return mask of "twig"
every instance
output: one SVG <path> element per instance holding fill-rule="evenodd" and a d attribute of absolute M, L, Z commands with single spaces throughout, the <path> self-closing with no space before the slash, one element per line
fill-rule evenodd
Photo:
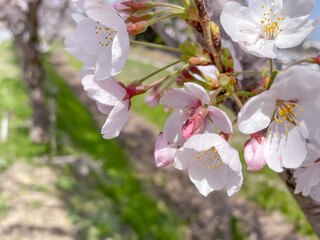
<path fill-rule="evenodd" d="M 221 49 L 216 49 L 215 47 L 214 40 L 213 42 L 210 26 L 210 16 L 207 11 L 203 0 L 195 0 L 195 4 L 199 12 L 199 17 L 204 36 L 204 39 L 211 52 L 212 53 L 214 58 L 215 64 L 220 72 L 223 72 L 223 67 L 224 69 L 221 59 Z"/>

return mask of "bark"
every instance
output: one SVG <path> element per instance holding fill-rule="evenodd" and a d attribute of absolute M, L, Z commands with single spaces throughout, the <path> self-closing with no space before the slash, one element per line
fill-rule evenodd
<path fill-rule="evenodd" d="M 285 169 L 280 175 L 282 179 L 286 184 L 289 190 L 295 199 L 307 218 L 313 229 L 316 235 L 320 238 L 320 203 L 315 201 L 309 197 L 303 197 L 301 193 L 299 194 L 294 194 L 294 192 L 296 185 L 295 181 L 293 177 L 293 170 Z"/>
<path fill-rule="evenodd" d="M 29 2 L 29 10 L 26 14 L 25 28 L 23 32 L 18 34 L 14 35 L 14 41 L 19 53 L 20 59 L 20 63 L 22 70 L 22 77 L 29 87 L 29 97 L 33 112 L 32 120 L 32 124 L 30 132 L 30 137 L 32 141 L 39 143 L 48 142 L 48 135 L 47 131 L 49 122 L 48 117 L 48 113 L 45 98 L 45 93 L 43 87 L 44 74 L 42 62 L 42 54 L 39 49 L 38 20 L 37 15 L 37 11 L 41 3 L 41 0 Z"/>

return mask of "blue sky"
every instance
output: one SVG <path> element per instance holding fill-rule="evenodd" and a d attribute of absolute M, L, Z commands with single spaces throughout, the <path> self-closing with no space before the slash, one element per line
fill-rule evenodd
<path fill-rule="evenodd" d="M 315 18 L 320 17 L 320 0 L 315 0 L 315 7 L 311 15 L 311 18 Z M 318 28 L 307 38 L 314 41 L 320 41 L 320 26 L 318 26 Z"/>

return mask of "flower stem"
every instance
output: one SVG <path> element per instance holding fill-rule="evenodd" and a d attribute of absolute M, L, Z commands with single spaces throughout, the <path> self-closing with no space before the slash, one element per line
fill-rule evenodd
<path fill-rule="evenodd" d="M 273 60 L 274 59 L 270 58 L 270 76 L 273 72 Z"/>
<path fill-rule="evenodd" d="M 183 62 L 183 60 L 179 60 L 177 61 L 172 63 L 150 74 L 139 80 L 138 79 L 139 84 L 141 84 L 146 80 L 163 71 L 170 67 L 175 65 L 181 62 Z"/>
<path fill-rule="evenodd" d="M 243 105 L 238 97 L 235 92 L 232 92 L 232 95 L 240 109 L 244 106 Z"/>
<path fill-rule="evenodd" d="M 244 71 L 242 72 L 235 72 L 234 74 L 236 77 L 240 75 L 241 74 L 261 74 L 261 72 L 255 71 Z"/>
<path fill-rule="evenodd" d="M 223 87 L 219 87 L 210 97 L 210 101 L 208 105 L 212 105 L 216 100 L 217 95 L 223 90 Z"/>
<path fill-rule="evenodd" d="M 174 8 L 184 11 L 186 10 L 184 8 L 177 5 L 166 3 L 162 3 L 156 2 L 152 4 L 155 6 L 169 7 Z"/>
<path fill-rule="evenodd" d="M 148 90 L 159 85 L 163 82 L 172 77 L 185 68 L 189 66 L 189 64 L 187 64 L 182 67 L 176 70 L 170 74 L 166 76 L 151 84 L 146 86 L 145 90 L 147 91 Z"/>
<path fill-rule="evenodd" d="M 148 26 L 150 26 L 163 20 L 174 17 L 182 15 L 184 13 L 174 13 L 160 17 L 156 18 L 153 19 L 148 21 Z"/>
<path fill-rule="evenodd" d="M 139 41 L 130 40 L 130 43 L 134 45 L 138 45 L 142 46 L 155 48 L 160 49 L 172 51 L 177 52 L 183 52 L 178 48 L 176 48 L 163 45 L 155 44 L 147 42 L 143 42 Z"/>
<path fill-rule="evenodd" d="M 303 59 L 303 60 L 296 62 L 288 66 L 282 70 L 280 71 L 284 71 L 298 64 L 302 63 L 306 61 L 306 59 Z"/>

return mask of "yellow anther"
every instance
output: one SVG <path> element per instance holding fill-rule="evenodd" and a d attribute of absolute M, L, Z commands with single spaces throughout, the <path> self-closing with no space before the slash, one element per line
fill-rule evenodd
<path fill-rule="evenodd" d="M 290 103 L 288 106 L 287 104 L 287 108 L 291 108 L 291 107 Z"/>
<path fill-rule="evenodd" d="M 262 23 L 264 23 L 263 19 L 261 22 Z"/>
<path fill-rule="evenodd" d="M 287 127 L 290 127 L 290 124 L 287 124 Z"/>
<path fill-rule="evenodd" d="M 293 120 L 294 119 L 290 118 L 290 122 L 293 122 Z"/>
<path fill-rule="evenodd" d="M 284 18 L 281 19 L 284 20 Z"/>
<path fill-rule="evenodd" d="M 272 11 L 272 9 L 269 10 Z"/>
<path fill-rule="evenodd" d="M 213 158 L 208 159 L 211 161 L 212 159 Z"/>
<path fill-rule="evenodd" d="M 283 15 L 283 12 L 280 14 Z"/>
<path fill-rule="evenodd" d="M 210 169 L 213 167 L 211 166 L 207 167 Z"/>
<path fill-rule="evenodd" d="M 200 154 L 200 152 L 197 153 Z"/>
<path fill-rule="evenodd" d="M 297 122 L 296 125 L 297 126 L 301 125 Z"/>
<path fill-rule="evenodd" d="M 286 134 L 288 135 L 289 133 L 287 130 Z"/>
<path fill-rule="evenodd" d="M 222 165 L 222 162 L 220 162 L 220 165 Z"/>
<path fill-rule="evenodd" d="M 198 156 L 197 159 L 200 159 L 200 156 Z"/>
<path fill-rule="evenodd" d="M 204 165 L 206 165 L 206 162 L 204 162 Z"/>
<path fill-rule="evenodd" d="M 215 166 L 214 169 L 217 170 L 217 166 Z"/>
<path fill-rule="evenodd" d="M 278 137 L 279 137 L 279 135 L 275 135 Z"/>
<path fill-rule="evenodd" d="M 264 8 L 264 6 L 261 7 Z"/>
<path fill-rule="evenodd" d="M 297 108 L 298 108 L 298 104 L 293 105 Z"/>
<path fill-rule="evenodd" d="M 283 119 L 286 120 L 287 120 L 287 119 L 286 115 Z"/>
<path fill-rule="evenodd" d="M 304 111 L 306 110 L 301 110 L 302 113 L 306 112 Z"/>
<path fill-rule="evenodd" d="M 297 117 L 297 114 L 292 115 L 295 117 Z"/>
<path fill-rule="evenodd" d="M 279 122 L 279 119 L 274 120 L 277 122 Z"/>
<path fill-rule="evenodd" d="M 281 120 L 280 123 L 283 123 L 283 120 Z"/>
<path fill-rule="evenodd" d="M 191 114 L 191 111 L 187 112 L 190 114 Z"/>

